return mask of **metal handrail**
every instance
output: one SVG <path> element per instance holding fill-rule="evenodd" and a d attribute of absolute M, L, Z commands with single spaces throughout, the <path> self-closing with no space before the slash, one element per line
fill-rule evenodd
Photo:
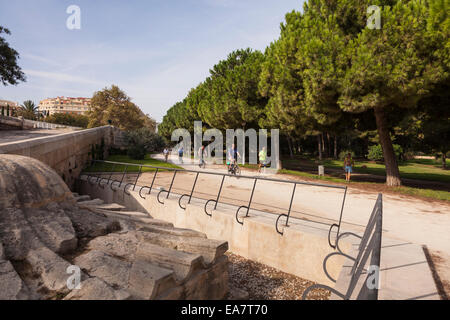
<path fill-rule="evenodd" d="M 159 171 L 174 171 L 169 190 L 160 190 L 157 196 L 158 203 L 165 203 L 159 199 L 162 192 L 167 192 L 166 200 L 171 193 L 174 182 L 177 172 L 191 173 L 195 173 L 196 177 L 190 194 L 182 194 L 178 202 L 180 208 L 185 209 L 181 204 L 181 199 L 188 196 L 189 198 L 188 204 L 190 203 L 197 183 L 198 176 L 202 174 L 218 176 L 222 176 L 222 181 L 216 199 L 208 199 L 204 206 L 205 214 L 211 217 L 213 213 L 208 213 L 207 209 L 208 203 L 215 202 L 214 209 L 215 211 L 219 202 L 225 177 L 238 178 L 233 174 L 206 171 L 202 171 L 187 169 L 172 168 L 138 164 L 126 163 L 113 161 L 99 160 L 91 160 L 92 164 L 96 162 L 113 164 L 115 166 L 120 165 L 125 166 L 121 181 L 115 180 L 111 182 L 110 187 L 113 191 L 117 191 L 113 187 L 114 183 L 119 183 L 119 189 L 122 184 L 125 175 L 129 166 L 140 166 L 140 171 L 144 168 L 156 169 L 151 186 L 142 186 L 139 190 L 139 194 L 141 198 L 145 199 L 141 192 L 146 188 L 150 189 L 147 194 L 151 193 L 156 177 Z M 283 236 L 283 231 L 279 229 L 278 223 L 282 217 L 286 217 L 285 227 L 289 227 L 289 220 L 292 208 L 297 185 L 304 185 L 339 189 L 344 190 L 344 194 L 338 223 L 331 225 L 328 236 L 330 246 L 336 249 L 336 244 L 333 245 L 330 238 L 332 229 L 337 226 L 336 242 L 340 231 L 347 190 L 347 186 L 342 186 L 318 183 L 277 179 L 253 176 L 238 176 L 242 179 L 250 179 L 254 181 L 252 190 L 248 204 L 238 207 L 235 214 L 236 220 L 240 225 L 245 222 L 239 220 L 239 211 L 243 208 L 247 208 L 245 217 L 248 217 L 254 194 L 256 185 L 258 181 L 265 181 L 290 184 L 294 185 L 289 206 L 287 213 L 279 214 L 275 226 L 276 232 Z M 139 173 L 134 185 L 133 190 L 135 189 L 140 173 Z M 133 184 L 126 184 L 124 192 L 128 194 L 126 191 L 128 186 Z M 88 181 L 92 177 L 88 173 Z M 108 180 L 108 184 L 111 177 Z"/>
<path fill-rule="evenodd" d="M 326 266 L 329 258 L 336 255 L 343 256 L 354 261 L 350 273 L 351 277 L 347 288 L 345 294 L 337 291 L 337 290 L 326 285 L 316 284 L 307 288 L 304 292 L 302 298 L 306 299 L 310 291 L 316 288 L 321 288 L 326 289 L 334 293 L 340 297 L 346 300 L 350 299 L 357 284 L 360 278 L 363 274 L 364 268 L 370 256 L 370 266 L 378 266 L 378 273 L 380 269 L 381 248 L 382 238 L 382 217 L 383 213 L 382 202 L 382 194 L 379 194 L 371 215 L 362 237 L 350 232 L 343 233 L 337 237 L 336 244 L 338 251 L 330 254 L 326 256 L 323 263 L 323 267 L 325 274 L 332 282 L 337 282 L 329 274 Z M 356 258 L 350 256 L 342 252 L 339 246 L 339 240 L 345 235 L 351 235 L 362 239 L 358 247 L 358 254 Z M 367 286 L 368 280 L 372 275 L 368 273 L 365 281 L 357 296 L 357 299 L 374 300 L 378 298 L 378 287 L 370 288 Z"/>

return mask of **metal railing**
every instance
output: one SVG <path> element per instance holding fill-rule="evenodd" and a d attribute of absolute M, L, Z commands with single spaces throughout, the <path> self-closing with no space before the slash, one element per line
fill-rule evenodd
<path fill-rule="evenodd" d="M 333 228 L 337 226 L 336 239 L 336 243 L 339 235 L 347 190 L 347 186 L 342 186 L 305 182 L 267 178 L 255 176 L 238 176 L 216 172 L 182 169 L 120 162 L 99 160 L 91 160 L 90 164 L 92 165 L 96 163 L 111 164 L 112 166 L 109 177 L 107 179 L 92 175 L 92 173 L 83 173 L 88 176 L 87 180 L 92 186 L 96 183 L 102 188 L 109 185 L 112 190 L 116 191 L 122 186 L 125 176 L 130 172 L 126 172 L 130 166 L 139 167 L 138 174 L 134 183 L 127 183 L 124 187 L 124 193 L 128 194 L 127 188 L 132 185 L 134 191 L 143 168 L 151 168 L 156 170 L 150 185 L 140 186 L 139 195 L 143 199 L 152 192 L 156 178 L 159 172 L 164 171 L 173 171 L 172 179 L 168 190 L 161 188 L 157 195 L 157 201 L 162 204 L 165 204 L 160 197 L 162 193 L 167 193 L 166 200 L 172 191 L 175 178 L 178 172 L 191 173 L 195 173 L 195 179 L 189 194 L 188 193 L 182 194 L 178 200 L 179 207 L 185 210 L 187 206 L 182 206 L 181 201 L 183 198 L 188 197 L 187 205 L 191 203 L 194 191 L 197 184 L 199 175 L 207 175 L 222 176 L 220 187 L 216 197 L 213 199 L 208 199 L 204 206 L 204 210 L 205 214 L 211 217 L 212 213 L 208 212 L 207 208 L 210 203 L 214 203 L 214 211 L 219 203 L 224 184 L 225 178 L 242 179 L 247 179 L 254 180 L 250 198 L 247 205 L 242 205 L 237 208 L 235 215 L 236 220 L 241 226 L 244 222 L 239 219 L 239 213 L 242 209 L 246 209 L 245 217 L 248 217 L 256 187 L 258 181 L 266 181 L 280 183 L 291 184 L 293 188 L 287 213 L 279 214 L 275 223 L 275 228 L 278 233 L 283 235 L 283 231 L 280 230 L 278 226 L 282 216 L 286 218 L 285 226 L 288 227 L 297 185 L 304 185 L 328 188 L 343 189 L 344 193 L 340 210 L 338 223 L 332 224 L 329 230 L 328 237 L 329 244 L 335 249 L 336 245 L 331 243 L 331 233 Z M 125 166 L 120 181 L 111 179 L 115 169 L 118 166 Z M 147 193 L 143 195 L 143 191 L 148 189 Z M 117 190 L 113 185 L 118 184 Z M 102 184 L 103 180 L 106 180 L 106 184 Z M 92 178 L 97 178 L 94 182 Z"/>
<path fill-rule="evenodd" d="M 381 250 L 382 234 L 382 194 L 379 194 L 377 200 L 370 217 L 368 223 L 362 236 L 356 234 L 351 232 L 346 232 L 339 235 L 336 240 L 336 246 L 337 252 L 333 252 L 326 256 L 323 262 L 323 269 L 326 275 L 331 281 L 336 283 L 336 280 L 331 277 L 327 270 L 327 260 L 333 256 L 343 256 L 354 262 L 349 274 L 350 279 L 345 293 L 341 293 L 335 289 L 325 285 L 319 284 L 312 285 L 305 290 L 303 294 L 303 299 L 306 299 L 311 290 L 320 288 L 328 290 L 335 294 L 341 298 L 346 300 L 350 299 L 363 273 L 366 272 L 367 276 L 358 294 L 356 299 L 361 300 L 377 300 L 378 296 L 378 290 Z M 343 252 L 339 246 L 339 240 L 346 236 L 353 236 L 361 239 L 358 249 L 358 253 L 355 258 Z M 364 269 L 365 266 L 369 259 L 370 255 L 370 266 L 374 266 L 378 269 L 373 272 L 378 272 L 376 281 L 376 285 L 368 286 L 369 278 L 375 276 Z"/>

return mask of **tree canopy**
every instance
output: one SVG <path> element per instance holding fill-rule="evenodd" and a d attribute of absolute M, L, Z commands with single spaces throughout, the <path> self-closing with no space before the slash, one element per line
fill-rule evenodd
<path fill-rule="evenodd" d="M 111 124 L 123 130 L 134 130 L 145 126 L 150 128 L 155 129 L 155 121 L 143 113 L 137 105 L 133 103 L 129 97 L 116 85 L 112 85 L 111 88 L 104 88 L 103 90 L 96 92 L 91 100 L 91 109 L 87 114 L 89 119 L 88 128 Z"/>
<path fill-rule="evenodd" d="M 432 138 L 450 131 L 448 120 L 448 97 L 444 93 L 448 90 L 450 58 L 450 24 L 448 14 L 448 0 L 332 0 L 328 1 L 308 0 L 304 5 L 304 12 L 294 11 L 286 14 L 285 20 L 281 25 L 279 38 L 270 43 L 264 53 L 247 49 L 233 51 L 226 59 L 217 63 L 210 71 L 210 75 L 200 84 L 191 90 L 185 99 L 169 109 L 160 126 L 166 136 L 174 129 L 179 127 L 190 128 L 192 120 L 201 120 L 209 126 L 221 129 L 271 127 L 280 129 L 280 133 L 287 138 L 291 152 L 296 143 L 313 135 L 317 136 L 319 155 L 328 146 L 330 137 L 334 137 L 334 154 L 337 155 L 337 141 L 346 144 L 342 149 L 351 147 L 351 139 L 361 141 L 366 153 L 370 145 L 381 145 L 386 168 L 388 186 L 397 186 L 401 184 L 396 156 L 393 145 L 414 132 L 420 136 L 423 142 L 429 141 L 430 149 L 443 153 L 443 158 L 448 150 L 448 144 Z M 380 8 L 381 28 L 371 28 L 367 26 L 372 11 L 367 9 L 375 4 Z M 409 143 L 406 148 L 420 148 L 418 143 Z M 403 133 L 399 133 L 399 128 L 404 128 Z"/>
<path fill-rule="evenodd" d="M 0 80 L 4 86 L 8 85 L 16 85 L 21 81 L 25 81 L 26 79 L 25 75 L 22 71 L 18 64 L 19 54 L 15 49 L 11 48 L 9 44 L 6 40 L 2 35 L 2 34 L 10 35 L 10 31 L 7 28 L 0 26 Z"/>

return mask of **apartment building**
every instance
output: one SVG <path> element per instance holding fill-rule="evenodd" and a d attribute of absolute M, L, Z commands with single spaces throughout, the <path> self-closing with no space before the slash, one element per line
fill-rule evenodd
<path fill-rule="evenodd" d="M 84 98 L 80 97 L 76 98 L 68 97 L 59 97 L 55 98 L 48 98 L 39 102 L 38 108 L 40 112 L 46 115 L 51 115 L 55 113 L 78 114 L 86 114 L 86 112 L 90 110 L 91 98 Z"/>
<path fill-rule="evenodd" d="M 20 107 L 18 103 L 16 102 L 5 100 L 0 100 L 0 105 L 1 115 L 8 116 L 13 116 Z"/>

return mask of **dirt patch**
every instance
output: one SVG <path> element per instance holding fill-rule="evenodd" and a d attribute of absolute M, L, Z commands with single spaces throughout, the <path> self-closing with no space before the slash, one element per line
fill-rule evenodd
<path fill-rule="evenodd" d="M 237 255 L 227 253 L 229 260 L 229 276 L 231 288 L 238 288 L 248 292 L 248 300 L 301 300 L 304 290 L 315 283 L 283 272 L 263 264 L 249 260 Z M 331 292 L 321 289 L 311 291 L 307 299 L 322 300 L 328 300 Z"/>
<path fill-rule="evenodd" d="M 433 275 L 434 280 L 439 294 L 442 300 L 449 300 L 450 296 L 450 256 L 447 255 L 439 251 L 433 251 L 424 246 L 423 249 Z"/>

